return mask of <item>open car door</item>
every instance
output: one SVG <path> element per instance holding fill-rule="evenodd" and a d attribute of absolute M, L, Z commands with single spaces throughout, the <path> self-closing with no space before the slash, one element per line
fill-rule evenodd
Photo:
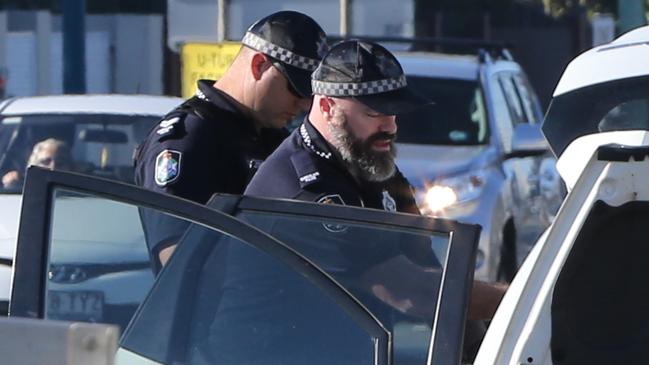
<path fill-rule="evenodd" d="M 26 182 L 16 258 L 10 316 L 58 319 L 118 324 L 124 331 L 116 363 L 141 364 L 306 364 L 458 364 L 479 228 L 454 222 L 343 206 L 225 196 L 214 199 L 209 207 L 121 183 L 81 175 L 31 168 Z M 160 273 L 155 277 L 140 215 L 145 209 L 185 223 L 175 254 Z"/>

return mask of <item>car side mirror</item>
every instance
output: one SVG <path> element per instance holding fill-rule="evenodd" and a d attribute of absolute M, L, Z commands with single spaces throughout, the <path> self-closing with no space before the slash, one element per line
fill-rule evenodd
<path fill-rule="evenodd" d="M 514 129 L 512 140 L 512 147 L 511 152 L 507 154 L 507 158 L 518 157 L 528 157 L 541 155 L 549 151 L 549 146 L 541 130 L 540 124 L 518 124 Z"/>

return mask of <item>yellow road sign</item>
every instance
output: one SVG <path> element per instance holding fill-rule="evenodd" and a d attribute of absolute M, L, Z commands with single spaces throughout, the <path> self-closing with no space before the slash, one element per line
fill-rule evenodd
<path fill-rule="evenodd" d="M 181 61 L 182 95 L 185 99 L 191 97 L 196 91 L 196 82 L 200 79 L 211 79 L 216 80 L 220 78 L 238 53 L 240 48 L 240 43 L 234 42 L 225 42 L 221 43 L 187 43 L 182 45 L 181 50 Z"/>

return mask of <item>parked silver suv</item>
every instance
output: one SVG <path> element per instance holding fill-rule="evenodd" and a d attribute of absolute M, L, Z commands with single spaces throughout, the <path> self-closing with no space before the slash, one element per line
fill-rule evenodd
<path fill-rule="evenodd" d="M 500 49 L 495 52 L 481 52 L 476 55 L 452 55 L 429 52 L 405 52 L 396 54 L 408 77 L 408 82 L 436 104 L 398 118 L 397 165 L 415 188 L 418 202 L 424 214 L 478 224 L 483 227 L 476 266 L 476 278 L 490 280 L 509 279 L 542 230 L 547 227 L 561 204 L 565 191 L 555 167 L 555 159 L 549 150 L 539 128 L 543 117 L 537 97 L 520 65 L 514 61 L 506 50 Z"/>

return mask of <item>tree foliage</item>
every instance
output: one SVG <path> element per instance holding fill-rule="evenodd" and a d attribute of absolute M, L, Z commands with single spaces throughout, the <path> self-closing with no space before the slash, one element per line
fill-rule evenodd
<path fill-rule="evenodd" d="M 555 17 L 561 16 L 574 7 L 583 6 L 587 9 L 589 13 L 610 13 L 617 14 L 617 0 L 542 0 L 547 13 Z"/>
<path fill-rule="evenodd" d="M 611 13 L 617 15 L 617 2 L 626 0 L 415 0 L 416 6 L 422 8 L 430 9 L 434 11 L 443 11 L 447 12 L 460 11 L 487 11 L 493 13 L 504 11 L 518 5 L 531 5 L 535 3 L 541 4 L 545 10 L 546 14 L 556 17 L 562 16 L 569 12 L 571 8 L 580 7 L 585 7 L 590 14 L 595 13 Z M 649 12 L 649 0 L 645 0 L 645 10 Z"/>

